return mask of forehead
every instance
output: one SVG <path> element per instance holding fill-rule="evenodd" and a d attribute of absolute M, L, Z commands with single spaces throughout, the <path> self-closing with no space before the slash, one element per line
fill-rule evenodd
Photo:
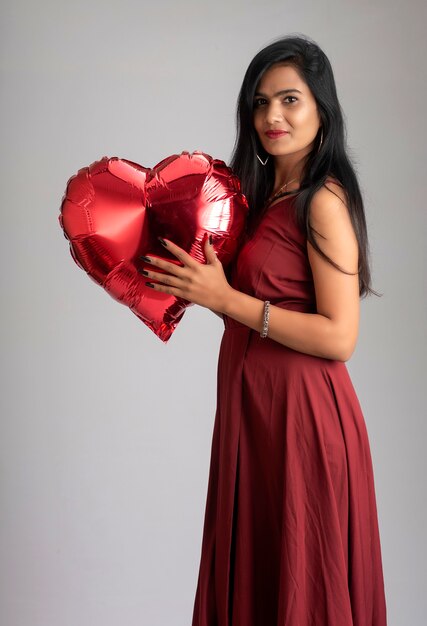
<path fill-rule="evenodd" d="M 303 93 L 308 93 L 309 89 L 294 67 L 283 63 L 278 63 L 273 65 L 265 71 L 257 85 L 256 91 L 266 93 L 278 91 L 280 89 L 295 88 L 299 90 Z"/>

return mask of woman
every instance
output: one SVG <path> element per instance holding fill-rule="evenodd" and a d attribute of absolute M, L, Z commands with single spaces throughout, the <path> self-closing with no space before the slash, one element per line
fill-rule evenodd
<path fill-rule="evenodd" d="M 183 265 L 152 258 L 153 270 L 147 272 L 153 289 L 182 297 L 223 315 L 225 327 L 218 362 L 218 399 L 214 428 L 199 575 L 192 626 L 385 626 L 386 607 L 373 473 L 368 436 L 362 412 L 345 364 L 355 349 L 358 331 L 360 298 L 371 292 L 368 258 L 368 244 L 363 204 L 358 183 L 344 146 L 344 126 L 331 66 L 325 54 L 309 38 L 290 36 L 273 42 L 254 57 L 245 74 L 238 101 L 238 131 L 231 166 L 239 177 L 250 208 L 247 231 L 228 278 L 209 241 L 205 242 L 206 265 L 200 263 L 168 239 L 161 242 Z"/>

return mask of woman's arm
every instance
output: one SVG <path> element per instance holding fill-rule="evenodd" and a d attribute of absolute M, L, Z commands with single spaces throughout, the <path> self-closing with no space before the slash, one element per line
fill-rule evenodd
<path fill-rule="evenodd" d="M 324 252 L 351 275 L 343 273 L 328 262 L 307 242 L 308 256 L 313 275 L 316 299 L 316 314 L 288 310 L 277 306 L 271 306 L 268 335 L 272 339 L 297 351 L 335 360 L 347 361 L 353 353 L 357 339 L 359 318 L 358 245 L 341 187 L 330 182 L 336 193 L 323 186 L 312 198 L 310 215 L 311 225 L 321 236 L 317 240 Z M 260 332 L 263 320 L 264 301 L 233 289 L 228 281 L 223 268 L 211 244 L 206 239 L 205 246 L 206 264 L 199 262 L 173 242 L 159 238 L 174 256 L 181 262 L 181 266 L 159 258 L 143 258 L 164 271 L 144 271 L 149 278 L 160 282 L 145 282 L 153 289 L 175 295 L 210 309 L 218 314 L 222 313 Z"/>
<path fill-rule="evenodd" d="M 317 313 L 313 314 L 293 311 L 270 305 L 268 337 L 292 349 L 317 356 L 343 361 L 349 360 L 357 342 L 360 304 L 358 274 L 358 244 L 347 208 L 344 203 L 344 196 L 341 188 L 337 185 L 329 183 L 339 197 L 323 186 L 313 197 L 310 216 L 311 226 L 326 239 L 317 237 L 317 241 L 322 250 L 345 270 L 354 273 L 354 275 L 345 274 L 334 267 L 317 253 L 311 244 L 307 241 L 308 255 L 314 279 Z M 264 301 L 230 288 L 223 310 L 225 314 L 259 332 L 262 328 L 264 307 Z"/>

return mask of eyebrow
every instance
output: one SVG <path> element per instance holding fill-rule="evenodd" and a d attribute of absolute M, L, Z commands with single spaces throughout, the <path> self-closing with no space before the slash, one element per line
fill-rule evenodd
<path fill-rule="evenodd" d="M 293 88 L 289 88 L 291 89 L 285 89 L 278 92 L 273 95 L 273 97 L 282 95 L 287 93 L 296 92 L 302 94 L 302 92 L 297 89 Z M 257 92 L 253 95 L 258 96 L 262 96 L 266 97 L 266 94 L 259 92 Z"/>

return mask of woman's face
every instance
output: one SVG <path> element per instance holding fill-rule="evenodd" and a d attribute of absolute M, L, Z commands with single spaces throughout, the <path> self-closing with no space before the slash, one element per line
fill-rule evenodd
<path fill-rule="evenodd" d="M 318 113 L 316 101 L 309 88 L 292 66 L 280 64 L 274 64 L 263 75 L 257 86 L 254 98 L 253 120 L 255 128 L 261 143 L 267 153 L 277 157 L 299 153 L 301 157 L 307 154 L 313 149 L 314 141 L 321 124 L 321 119 Z M 285 135 L 267 136 L 266 131 L 286 131 Z"/>

